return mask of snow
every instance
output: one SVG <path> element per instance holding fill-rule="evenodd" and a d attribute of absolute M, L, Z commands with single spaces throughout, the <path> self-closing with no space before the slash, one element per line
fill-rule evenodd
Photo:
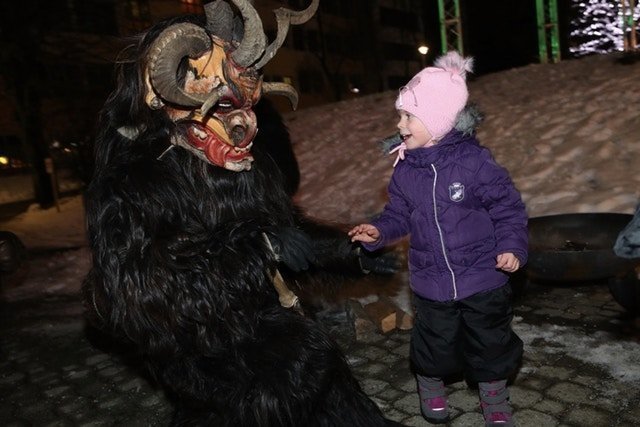
<path fill-rule="evenodd" d="M 85 225 L 82 197 L 61 198 L 59 202 L 60 211 L 55 207 L 43 210 L 36 204 L 31 205 L 26 212 L 6 221 L 0 221 L 0 229 L 10 231 L 18 235 L 27 248 L 33 251 L 40 251 L 50 249 L 76 248 L 86 246 Z"/>
<path fill-rule="evenodd" d="M 480 77 L 469 82 L 470 100 L 476 103 L 486 116 L 478 131 L 480 142 L 491 149 L 498 162 L 508 169 L 526 204 L 530 216 L 575 212 L 607 212 L 632 213 L 640 198 L 640 174 L 636 172 L 640 161 L 640 116 L 637 109 L 640 101 L 640 62 L 628 65 L 618 63 L 615 55 L 589 57 L 552 64 L 536 64 Z M 394 109 L 395 92 L 387 92 L 292 113 L 287 116 L 301 170 L 302 180 L 297 201 L 311 217 L 348 223 L 357 223 L 379 212 L 386 202 L 386 186 L 392 171 L 393 156 L 382 156 L 378 141 L 395 132 L 396 116 Z"/>
<path fill-rule="evenodd" d="M 526 203 L 530 216 L 576 212 L 606 212 L 633 213 L 640 199 L 640 117 L 638 110 L 640 103 L 640 61 L 626 65 L 619 64 L 616 55 L 586 57 L 554 64 L 536 64 L 480 77 L 469 82 L 470 95 L 487 117 L 478 130 L 479 141 L 491 149 L 498 161 L 509 170 Z M 393 106 L 396 92 L 387 92 L 285 114 L 303 177 L 296 201 L 309 215 L 318 219 L 345 224 L 357 223 L 379 213 L 386 200 L 386 186 L 392 171 L 393 157 L 381 154 L 379 141 L 395 132 L 396 115 Z M 34 254 L 25 282 L 20 285 L 3 288 L 0 297 L 11 302 L 40 296 L 75 295 L 90 264 L 90 254 L 86 246 L 82 197 L 62 198 L 59 213 L 56 208 L 42 210 L 34 205 L 26 212 L 8 220 L 0 221 L 0 229 L 14 231 Z M 637 368 L 640 345 L 636 342 L 619 341 L 595 346 L 596 338 L 586 338 L 577 330 L 553 325 L 543 328 L 518 322 L 515 326 L 527 346 L 538 336 L 563 348 L 570 347 L 585 350 L 573 352 L 586 361 L 606 366 L 612 374 L 639 381 Z M 406 306 L 409 293 L 406 286 L 397 296 L 400 306 Z M 406 281 L 406 271 L 399 274 Z"/>
<path fill-rule="evenodd" d="M 640 379 L 640 371 L 637 367 L 640 363 L 640 344 L 635 341 L 627 341 L 612 337 L 611 332 L 599 331 L 591 335 L 587 335 L 577 328 L 550 324 L 532 325 L 522 322 L 515 321 L 513 325 L 514 330 L 524 343 L 524 352 L 543 351 L 548 354 L 556 354 L 561 355 L 570 354 L 575 358 L 587 363 L 591 363 L 607 370 L 611 376 L 622 382 L 636 384 Z M 537 340 L 542 340 L 546 343 L 542 350 L 539 345 L 532 344 Z"/>

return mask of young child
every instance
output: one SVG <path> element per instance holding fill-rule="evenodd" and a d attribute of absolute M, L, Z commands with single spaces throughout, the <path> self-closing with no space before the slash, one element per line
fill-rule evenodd
<path fill-rule="evenodd" d="M 513 315 L 508 273 L 513 273 L 526 263 L 528 240 L 526 209 L 506 170 L 497 164 L 488 149 L 481 146 L 474 136 L 454 129 L 456 118 L 467 102 L 466 72 L 471 70 L 472 60 L 463 58 L 456 52 L 450 52 L 436 61 L 435 66 L 423 69 L 400 92 L 396 104 L 400 119 L 397 126 L 403 142 L 394 150 L 399 152 L 388 190 L 389 200 L 380 217 L 368 224 L 361 224 L 348 231 L 352 241 L 361 241 L 365 249 L 374 251 L 410 233 L 409 270 L 416 311 L 415 323 L 412 333 L 410 356 L 416 374 L 423 417 L 433 423 L 445 423 L 449 416 L 443 378 L 463 371 L 469 381 L 478 383 L 481 407 L 487 426 L 513 426 L 512 410 L 508 401 L 507 378 L 517 369 L 522 353 L 522 342 L 510 326 Z"/>

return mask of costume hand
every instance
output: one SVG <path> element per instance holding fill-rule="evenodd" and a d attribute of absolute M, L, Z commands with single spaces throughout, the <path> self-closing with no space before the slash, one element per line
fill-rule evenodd
<path fill-rule="evenodd" d="M 378 253 L 370 252 L 358 247 L 357 252 L 359 257 L 358 259 L 361 270 L 366 274 L 370 273 L 384 275 L 390 275 L 394 274 L 399 270 L 400 266 L 399 260 L 397 254 L 393 252 Z"/>
<path fill-rule="evenodd" d="M 299 272 L 308 269 L 316 260 L 311 239 L 307 233 L 294 227 L 275 227 L 266 234 L 278 259 L 284 263 L 288 268 L 295 272 Z"/>
<path fill-rule="evenodd" d="M 374 226 L 370 224 L 360 224 L 351 229 L 348 234 L 351 238 L 352 242 L 358 241 L 368 243 L 372 243 L 376 241 L 380 237 L 380 233 L 378 229 Z"/>
<path fill-rule="evenodd" d="M 502 253 L 497 256 L 497 261 L 496 268 L 504 270 L 504 271 L 512 273 L 518 270 L 520 266 L 520 262 L 518 258 L 512 253 L 508 252 L 509 253 Z"/>

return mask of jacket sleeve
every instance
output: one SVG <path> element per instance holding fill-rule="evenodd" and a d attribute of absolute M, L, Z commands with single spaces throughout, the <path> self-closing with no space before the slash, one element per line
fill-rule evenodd
<path fill-rule="evenodd" d="M 513 183 L 506 169 L 496 163 L 488 150 L 483 150 L 481 157 L 481 162 L 476 176 L 478 184 L 476 192 L 483 206 L 489 213 L 494 225 L 497 250 L 498 254 L 508 252 L 513 252 L 524 266 L 528 259 L 528 218 L 525 205 L 520 194 Z"/>
<path fill-rule="evenodd" d="M 409 205 L 397 181 L 396 175 L 394 172 L 388 187 L 388 195 L 389 199 L 380 216 L 370 223 L 377 227 L 380 232 L 380 237 L 375 243 L 363 243 L 363 247 L 369 251 L 374 251 L 395 242 L 409 233 L 410 229 L 409 219 L 411 210 Z"/>

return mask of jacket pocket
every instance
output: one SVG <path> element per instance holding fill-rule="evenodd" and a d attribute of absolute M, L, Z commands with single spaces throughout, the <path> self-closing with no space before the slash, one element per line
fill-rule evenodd
<path fill-rule="evenodd" d="M 456 249 L 449 253 L 449 258 L 452 263 L 459 266 L 470 267 L 476 264 L 479 260 L 489 258 L 493 259 L 496 246 L 495 238 L 487 238 L 464 246 Z"/>
<path fill-rule="evenodd" d="M 434 255 L 432 251 L 416 250 L 418 249 L 411 248 L 409 251 L 408 261 L 409 265 L 409 270 L 412 271 L 423 270 L 435 267 L 435 260 Z"/>

